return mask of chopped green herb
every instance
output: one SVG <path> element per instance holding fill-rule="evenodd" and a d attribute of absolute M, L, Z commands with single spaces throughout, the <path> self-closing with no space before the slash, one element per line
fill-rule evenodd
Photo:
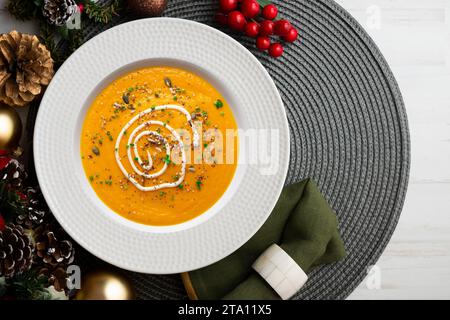
<path fill-rule="evenodd" d="M 204 143 L 203 147 L 204 145 L 204 148 L 206 148 L 208 147 L 208 143 Z"/>
<path fill-rule="evenodd" d="M 166 164 L 170 164 L 171 163 L 170 156 L 171 155 L 166 155 L 163 159 L 162 157 L 162 161 L 166 163 Z"/>
<path fill-rule="evenodd" d="M 180 189 L 183 189 L 185 187 L 183 186 L 185 185 L 182 184 L 178 185 L 179 190 Z"/>
<path fill-rule="evenodd" d="M 197 179 L 196 184 L 198 190 L 201 190 L 202 185 L 203 185 L 202 181 L 198 180 Z"/>
<path fill-rule="evenodd" d="M 94 180 L 94 176 L 89 176 L 89 180 L 92 182 Z"/>
<path fill-rule="evenodd" d="M 177 99 L 177 96 L 173 96 L 173 100 L 176 101 L 177 101 L 178 97 Z"/>
<path fill-rule="evenodd" d="M 161 197 L 166 195 L 166 192 L 162 191 L 158 194 L 161 196 Z"/>
<path fill-rule="evenodd" d="M 223 102 L 219 99 L 217 99 L 214 104 L 217 109 L 222 108 L 223 106 Z"/>

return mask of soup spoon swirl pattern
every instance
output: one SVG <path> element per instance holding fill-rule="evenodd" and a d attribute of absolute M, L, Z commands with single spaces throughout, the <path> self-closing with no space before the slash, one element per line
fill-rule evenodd
<path fill-rule="evenodd" d="M 127 143 L 127 156 L 134 173 L 129 173 L 122 163 L 122 159 L 120 156 L 120 143 L 127 131 L 133 124 L 144 116 L 148 114 L 156 111 L 169 109 L 178 111 L 185 116 L 193 132 L 193 146 L 198 147 L 200 138 L 197 130 L 194 125 L 191 116 L 187 110 L 181 106 L 177 105 L 162 105 L 147 109 L 139 113 L 130 120 L 121 130 L 117 138 L 115 146 L 115 158 L 118 165 L 125 177 L 141 191 L 154 191 L 165 188 L 178 187 L 184 180 L 186 169 L 186 153 L 183 142 L 177 131 L 167 124 L 157 120 L 149 120 L 144 122 L 135 128 L 129 136 Z M 167 158 L 171 160 L 171 147 L 167 139 L 158 132 L 153 130 L 140 131 L 151 125 L 162 126 L 170 132 L 178 144 L 181 154 L 181 168 L 179 178 L 173 182 L 166 182 L 150 186 L 145 186 L 135 179 L 135 175 L 148 179 L 153 179 L 159 177 L 165 173 L 168 167 L 168 161 L 165 161 L 163 167 L 157 172 L 149 174 L 143 171 L 136 166 L 136 161 L 142 169 L 148 171 L 153 168 L 153 158 L 147 149 L 147 161 L 143 161 L 138 151 L 138 144 L 141 139 L 145 137 L 150 137 L 155 138 L 163 144 L 165 148 Z"/>

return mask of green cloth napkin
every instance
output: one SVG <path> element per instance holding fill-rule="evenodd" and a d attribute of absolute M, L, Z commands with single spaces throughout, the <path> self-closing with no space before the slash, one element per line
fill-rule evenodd
<path fill-rule="evenodd" d="M 249 241 L 236 251 L 222 260 L 204 268 L 183 274 L 183 279 L 190 298 L 195 299 L 279 299 L 278 295 L 262 277 L 251 268 L 252 263 L 272 244 L 276 243 L 292 257 L 307 274 L 316 266 L 335 262 L 344 258 L 346 254 L 338 229 L 338 222 L 335 214 L 312 180 L 308 179 L 301 182 L 285 187 L 273 211 L 263 226 Z"/>

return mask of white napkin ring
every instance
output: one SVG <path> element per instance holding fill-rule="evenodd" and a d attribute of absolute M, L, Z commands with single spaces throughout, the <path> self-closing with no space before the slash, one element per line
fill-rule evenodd
<path fill-rule="evenodd" d="M 257 260 L 253 263 L 252 268 L 262 276 L 265 280 L 277 293 L 283 300 L 289 299 L 300 290 L 306 282 L 308 278 L 305 272 L 301 268 L 282 248 L 275 244 L 273 244 L 261 254 Z"/>

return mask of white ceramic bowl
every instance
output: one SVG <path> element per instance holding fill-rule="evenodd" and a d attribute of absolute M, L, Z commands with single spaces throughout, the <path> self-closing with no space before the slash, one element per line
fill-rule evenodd
<path fill-rule="evenodd" d="M 61 67 L 48 87 L 41 104 L 36 123 L 34 139 L 34 152 L 37 174 L 44 195 L 54 215 L 67 232 L 83 247 L 101 259 L 125 269 L 141 272 L 165 274 L 193 270 L 218 261 L 233 252 L 249 239 L 265 221 L 276 203 L 284 183 L 289 161 L 289 136 L 287 120 L 280 96 L 268 73 L 253 55 L 236 41 L 216 29 L 191 21 L 169 18 L 154 18 L 130 22 L 111 29 L 93 38 L 76 51 Z M 249 163 L 248 158 L 249 153 L 244 138 L 240 136 L 239 162 L 236 173 L 229 188 L 215 205 L 199 217 L 178 225 L 158 227 L 139 224 L 126 219 L 113 212 L 97 197 L 85 176 L 80 157 L 80 132 L 86 112 L 93 100 L 104 87 L 121 75 L 135 69 L 155 65 L 165 65 L 183 68 L 198 74 L 215 86 L 223 95 L 232 108 L 239 127 L 245 133 L 253 131 L 275 133 L 277 139 L 271 143 L 279 148 L 269 159 Z"/>

